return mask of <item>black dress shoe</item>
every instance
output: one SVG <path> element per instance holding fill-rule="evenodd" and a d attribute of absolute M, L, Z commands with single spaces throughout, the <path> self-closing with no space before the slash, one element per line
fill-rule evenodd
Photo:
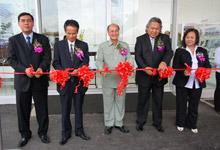
<path fill-rule="evenodd" d="M 111 126 L 106 126 L 104 130 L 105 135 L 106 134 L 110 134 L 112 132 L 112 128 L 114 127 Z"/>
<path fill-rule="evenodd" d="M 18 147 L 22 147 L 26 145 L 28 142 L 28 140 L 31 138 L 21 138 L 21 139 L 18 144 Z"/>
<path fill-rule="evenodd" d="M 84 140 L 90 140 L 91 138 L 84 133 L 80 135 L 76 134 L 76 136 L 78 136 L 82 138 Z"/>
<path fill-rule="evenodd" d="M 121 127 L 116 126 L 114 127 L 118 129 L 122 132 L 125 133 L 129 133 L 129 130 L 123 126 Z"/>
<path fill-rule="evenodd" d="M 63 145 L 67 143 L 68 139 L 69 138 L 65 138 L 63 136 L 59 142 L 60 145 Z"/>
<path fill-rule="evenodd" d="M 50 139 L 48 135 L 43 135 L 41 136 L 40 137 L 41 141 L 44 143 L 50 143 Z"/>
<path fill-rule="evenodd" d="M 153 125 L 157 130 L 158 131 L 162 133 L 164 132 L 164 128 L 160 125 L 157 125 L 153 124 Z"/>
<path fill-rule="evenodd" d="M 137 124 L 136 127 L 137 131 L 139 131 L 139 132 L 143 131 L 143 125 L 139 124 Z"/>

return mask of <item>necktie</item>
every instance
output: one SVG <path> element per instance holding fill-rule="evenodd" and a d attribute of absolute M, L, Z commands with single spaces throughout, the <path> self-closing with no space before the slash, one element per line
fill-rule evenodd
<path fill-rule="evenodd" d="M 70 48 L 71 52 L 70 50 L 71 61 L 73 61 L 73 54 L 74 56 L 73 48 L 73 44 L 70 44 Z"/>
<path fill-rule="evenodd" d="M 31 45 L 30 38 L 29 36 L 26 37 L 27 41 L 27 44 L 29 49 L 31 49 Z"/>
<path fill-rule="evenodd" d="M 156 39 L 152 38 L 151 39 L 152 51 L 154 51 L 154 44 L 155 40 Z"/>

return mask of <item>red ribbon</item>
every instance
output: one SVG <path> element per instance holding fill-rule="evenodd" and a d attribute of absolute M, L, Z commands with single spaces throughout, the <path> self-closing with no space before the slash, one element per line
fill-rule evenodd
<path fill-rule="evenodd" d="M 84 87 L 88 87 L 91 80 L 92 79 L 94 78 L 94 72 L 90 71 L 90 68 L 87 66 L 85 65 L 80 68 L 78 68 L 77 73 L 77 75 L 79 79 L 79 83 L 76 87 L 74 93 L 77 93 L 78 91 L 78 87 L 80 86 L 80 82 L 83 81 L 84 84 L 83 85 Z"/>
<path fill-rule="evenodd" d="M 169 66 L 163 71 L 160 70 L 159 73 L 160 78 L 159 81 L 163 79 L 161 78 L 167 78 L 171 76 L 172 76 L 174 71 L 173 68 L 172 68 Z"/>
<path fill-rule="evenodd" d="M 64 70 L 52 70 L 50 73 L 50 77 L 52 81 L 57 83 L 61 85 L 60 91 L 61 90 L 63 89 L 64 86 L 65 88 L 66 82 L 67 81 L 69 80 L 69 71 L 74 70 L 73 68 L 68 68 Z"/>
<path fill-rule="evenodd" d="M 187 67 L 186 70 L 188 71 L 189 75 L 191 74 L 191 70 L 192 70 L 191 66 L 187 66 L 189 65 L 186 63 L 183 64 Z"/>
<path fill-rule="evenodd" d="M 29 65 L 31 66 L 28 72 L 26 73 L 29 74 L 34 74 L 34 69 L 32 65 L 32 64 Z"/>
<path fill-rule="evenodd" d="M 2 78 L 0 76 L 0 89 L 2 87 L 3 83 L 2 82 Z"/>
<path fill-rule="evenodd" d="M 110 71 L 108 67 L 105 65 L 104 66 L 103 72 L 107 72 L 112 73 L 112 71 Z"/>
<path fill-rule="evenodd" d="M 126 60 L 122 65 L 121 61 L 116 68 L 115 70 L 117 71 L 117 75 L 121 76 L 120 77 L 120 78 L 117 90 L 119 96 L 122 96 L 123 95 L 123 91 L 124 89 L 127 85 L 128 77 L 131 76 L 132 73 L 131 73 L 134 69 L 133 70 L 133 66 L 130 65 L 130 62 L 126 62 Z"/>
<path fill-rule="evenodd" d="M 202 82 L 209 78 L 211 73 L 210 70 L 210 69 L 202 67 L 199 67 L 196 72 L 195 75 L 196 73 L 196 78 L 198 79 L 200 83 L 204 83 Z"/>

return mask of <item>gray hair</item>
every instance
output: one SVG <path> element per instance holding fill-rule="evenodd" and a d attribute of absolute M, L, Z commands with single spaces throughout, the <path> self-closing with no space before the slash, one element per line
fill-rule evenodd
<path fill-rule="evenodd" d="M 160 28 L 162 31 L 162 22 L 160 18 L 156 17 L 152 17 L 148 22 L 146 26 L 146 28 L 148 28 L 152 22 L 156 22 L 160 24 Z M 146 30 L 147 32 L 147 29 Z"/>

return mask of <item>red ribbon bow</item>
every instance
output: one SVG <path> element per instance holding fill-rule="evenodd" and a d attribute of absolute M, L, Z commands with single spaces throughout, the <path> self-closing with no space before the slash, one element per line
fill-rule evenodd
<path fill-rule="evenodd" d="M 200 83 L 204 83 L 202 82 L 209 78 L 211 73 L 210 74 L 210 69 L 208 69 L 203 67 L 199 67 L 196 72 L 195 75 L 196 73 L 196 78 L 198 79 Z"/>
<path fill-rule="evenodd" d="M 79 79 L 79 84 L 77 85 L 75 90 L 74 93 L 77 93 L 78 91 L 78 87 L 80 86 L 80 82 L 83 81 L 84 84 L 83 85 L 84 87 L 88 87 L 89 86 L 89 82 L 92 81 L 90 80 L 94 78 L 94 72 L 90 71 L 90 68 L 87 66 L 85 65 L 80 68 L 78 68 L 77 73 L 77 75 Z"/>
<path fill-rule="evenodd" d="M 61 86 L 60 90 L 64 89 L 62 88 L 65 87 L 66 83 L 67 80 L 68 82 L 69 77 L 69 71 L 74 70 L 73 68 L 68 68 L 64 70 L 52 70 L 50 73 L 50 77 L 52 81 L 57 83 L 61 85 Z"/>
<path fill-rule="evenodd" d="M 124 89 L 127 85 L 128 77 L 131 76 L 132 73 L 131 73 L 133 70 L 133 66 L 130 65 L 130 62 L 126 62 L 126 60 L 122 65 L 121 61 L 116 68 L 117 74 L 118 75 L 120 76 L 119 84 L 117 90 L 119 96 L 122 96 L 123 95 L 123 91 Z"/>
<path fill-rule="evenodd" d="M 159 81 L 163 79 L 161 78 L 167 78 L 171 76 L 172 76 L 174 71 L 173 72 L 173 68 L 172 68 L 169 66 L 163 71 L 160 70 L 159 73 L 160 78 Z"/>

